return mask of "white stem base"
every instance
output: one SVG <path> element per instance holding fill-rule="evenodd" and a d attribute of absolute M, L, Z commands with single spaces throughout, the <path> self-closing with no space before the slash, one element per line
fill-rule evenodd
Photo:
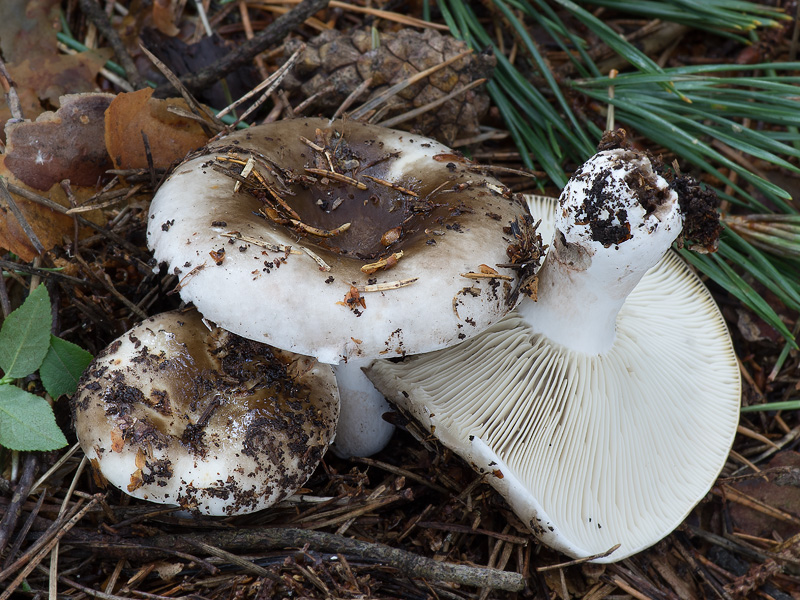
<path fill-rule="evenodd" d="M 330 448 L 336 455 L 342 458 L 370 456 L 382 450 L 388 443 L 396 427 L 384 420 L 382 415 L 394 411 L 381 392 L 377 390 L 362 371 L 362 367 L 370 364 L 371 360 L 350 359 L 347 363 L 342 362 L 334 366 L 340 397 L 340 413 L 334 442 Z"/>

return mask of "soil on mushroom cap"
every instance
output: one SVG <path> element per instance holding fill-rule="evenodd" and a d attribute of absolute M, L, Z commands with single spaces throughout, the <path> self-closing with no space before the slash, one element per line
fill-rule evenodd
<path fill-rule="evenodd" d="M 263 165 L 257 167 L 273 189 L 265 189 L 255 181 L 244 189 L 253 197 L 246 209 L 250 214 L 280 222 L 309 244 L 336 254 L 368 261 L 379 259 L 411 246 L 423 246 L 430 241 L 430 229 L 460 231 L 459 216 L 474 210 L 463 201 L 463 191 L 483 180 L 466 169 L 472 163 L 454 154 L 447 154 L 446 165 L 435 156 L 427 156 L 412 163 L 414 167 L 398 177 L 396 163 L 405 158 L 376 136 L 375 128 L 359 127 L 345 128 L 344 133 L 332 129 L 323 131 L 298 120 L 289 136 L 259 136 L 244 133 L 241 139 L 226 139 L 208 149 L 216 153 L 233 153 L 244 160 L 257 144 L 264 147 L 279 146 L 270 153 L 271 175 Z M 317 236 L 291 223 L 287 214 L 276 205 L 273 190 L 298 214 L 303 224 L 329 232 L 349 222 L 349 229 L 329 237 Z M 411 149 L 403 151 L 423 153 L 439 147 L 428 140 L 410 135 L 401 141 Z M 349 181 L 341 181 L 325 172 L 346 176 Z M 278 210 L 265 213 L 264 206 L 271 204 Z M 281 166 L 271 159 L 280 155 Z M 477 193 L 493 194 L 488 190 Z"/>

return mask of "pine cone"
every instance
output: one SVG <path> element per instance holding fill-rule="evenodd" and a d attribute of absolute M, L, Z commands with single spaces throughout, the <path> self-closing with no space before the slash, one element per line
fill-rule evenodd
<path fill-rule="evenodd" d="M 358 29 L 346 34 L 334 29 L 327 31 L 307 41 L 307 47 L 290 76 L 283 81 L 286 91 L 298 91 L 306 98 L 327 88 L 311 105 L 312 110 L 331 113 L 367 78 L 372 77 L 370 91 L 359 98 L 356 106 L 379 94 L 388 87 L 429 68 L 437 65 L 467 49 L 467 44 L 429 29 L 421 33 L 411 29 L 380 33 L 378 47 L 373 49 L 373 37 L 370 29 Z M 399 126 L 436 139 L 450 146 L 455 139 L 477 135 L 480 120 L 488 111 L 489 99 L 481 85 Z M 496 60 L 492 54 L 471 54 L 437 71 L 424 80 L 406 88 L 389 101 L 390 109 L 382 118 L 387 118 L 429 103 L 477 79 L 491 76 Z M 292 40 L 286 46 L 287 57 L 296 50 L 301 42 Z"/>

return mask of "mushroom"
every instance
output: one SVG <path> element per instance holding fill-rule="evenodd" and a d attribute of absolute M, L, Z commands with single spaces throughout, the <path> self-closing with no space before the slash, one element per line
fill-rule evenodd
<path fill-rule="evenodd" d="M 722 316 L 706 288 L 669 247 L 682 228 L 677 196 L 642 153 L 618 149 L 601 152 L 578 170 L 565 187 L 554 215 L 554 240 L 538 276 L 538 301 L 524 298 L 516 310 L 478 336 L 452 348 L 406 359 L 402 362 L 376 361 L 365 371 L 376 386 L 485 476 L 541 541 L 573 557 L 606 562 L 620 560 L 655 543 L 677 527 L 710 488 L 724 464 L 737 429 L 740 397 L 740 378 L 734 350 Z M 540 227 L 543 235 L 553 226 L 544 222 Z"/>
<path fill-rule="evenodd" d="M 305 483 L 325 452 L 333 436 L 338 413 L 338 396 L 332 368 L 305 357 L 248 340 L 205 322 L 196 311 L 170 312 L 149 318 L 120 337 L 96 357 L 83 376 L 71 405 L 78 439 L 87 457 L 104 479 L 130 495 L 157 503 L 172 504 L 207 515 L 235 515 L 263 509 L 290 495 Z"/>
<path fill-rule="evenodd" d="M 482 331 L 514 307 L 520 268 L 483 268 L 508 261 L 507 250 L 519 236 L 531 234 L 532 226 L 522 203 L 479 167 L 435 141 L 404 132 L 356 122 L 296 118 L 235 132 L 215 141 L 177 167 L 153 198 L 147 237 L 156 259 L 180 276 L 180 294 L 210 320 L 239 335 L 336 365 L 342 406 L 335 448 L 340 455 L 369 455 L 386 444 L 393 428 L 380 417 L 391 408 L 360 371 L 364 360 L 402 356 L 446 347 Z"/>

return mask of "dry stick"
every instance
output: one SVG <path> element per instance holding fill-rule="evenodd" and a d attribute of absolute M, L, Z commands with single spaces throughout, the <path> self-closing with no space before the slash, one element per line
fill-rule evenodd
<path fill-rule="evenodd" d="M 266 577 L 275 580 L 280 580 L 281 578 L 265 568 L 239 556 L 224 550 L 203 542 L 194 542 L 198 548 L 203 550 L 209 554 L 215 556 L 224 560 L 231 564 L 238 566 L 245 571 L 262 577 Z"/>
<path fill-rule="evenodd" d="M 384 127 L 394 127 L 399 124 L 423 114 L 444 103 L 484 83 L 488 80 L 484 78 L 478 79 L 468 84 L 457 89 L 438 99 L 404 113 L 383 121 L 379 124 Z"/>
<path fill-rule="evenodd" d="M 74 285 L 88 285 L 96 288 L 100 286 L 91 282 L 67 275 L 57 271 L 49 271 L 38 268 L 22 263 L 17 263 L 0 259 L 0 268 L 4 269 L 11 272 L 16 271 L 20 271 L 28 274 L 45 278 L 59 279 Z"/>
<path fill-rule="evenodd" d="M 10 299 L 8 295 L 8 291 L 5 282 L 5 278 L 4 273 L 1 266 L 0 269 L 0 309 L 2 310 L 2 314 L 3 318 L 7 317 L 12 311 L 11 306 Z"/>
<path fill-rule="evenodd" d="M 5 177 L 0 177 L 0 196 L 7 204 L 33 246 L 37 253 L 42 254 L 45 249 L 35 232 L 27 220 L 19 207 L 9 192 Z"/>
<path fill-rule="evenodd" d="M 27 536 L 36 518 L 37 517 L 47 495 L 46 491 L 40 494 L 35 506 L 30 512 L 25 522 L 21 528 L 14 543 L 10 547 L 7 554 L 6 560 L 3 564 L 3 568 L 7 568 L 19 551 Z"/>
<path fill-rule="evenodd" d="M 3 88 L 7 104 L 11 113 L 12 118 L 21 120 L 25 119 L 21 108 L 21 103 L 12 79 L 6 68 L 5 64 L 0 57 L 0 83 Z"/>
<path fill-rule="evenodd" d="M 417 482 L 447 496 L 450 496 L 450 491 L 445 488 L 430 481 L 414 472 L 374 459 L 366 457 L 352 457 L 352 461 L 374 467 Z"/>
<path fill-rule="evenodd" d="M 129 82 L 133 85 L 134 89 L 141 89 L 147 86 L 145 81 L 138 71 L 132 59 L 128 53 L 123 42 L 112 25 L 108 17 L 98 3 L 93 0 L 79 0 L 79 4 L 83 13 L 97 28 L 107 40 L 114 51 L 119 63 L 125 71 Z"/>
<path fill-rule="evenodd" d="M 280 68 L 250 91 L 218 113 L 216 117 L 220 118 L 239 105 L 253 96 L 266 88 L 266 91 L 243 113 L 230 125 L 230 129 L 234 128 L 262 104 L 276 89 L 291 69 L 299 59 L 300 56 L 307 46 L 303 43 L 284 63 Z"/>
<path fill-rule="evenodd" d="M 133 196 L 137 194 L 145 185 L 141 183 L 137 183 L 129 188 L 118 190 L 99 196 L 93 200 L 91 204 L 85 203 L 67 210 L 66 215 L 72 215 L 97 210 L 127 201 Z"/>
<path fill-rule="evenodd" d="M 376 17 L 380 19 L 397 23 L 413 27 L 445 31 L 449 31 L 448 25 L 437 23 L 427 21 L 399 13 L 374 8 L 367 6 L 360 6 L 350 2 L 345 2 L 337 0 L 330 0 L 330 8 L 339 8 L 349 12 L 360 13 Z M 280 0 L 275 4 L 287 4 L 299 2 L 301 0 Z M 273 3 L 269 2 L 263 2 L 265 9 Z"/>
<path fill-rule="evenodd" d="M 247 64 L 257 55 L 275 44 L 282 42 L 287 34 L 317 12 L 327 7 L 329 0 L 303 0 L 300 4 L 285 14 L 279 17 L 254 37 L 198 73 L 194 74 L 190 73 L 183 76 L 180 81 L 190 92 L 196 92 L 216 82 L 238 68 Z M 170 93 L 172 86 L 166 84 L 156 88 L 156 95 L 165 95 Z"/>
<path fill-rule="evenodd" d="M 49 597 L 54 600 L 57 596 L 57 577 L 58 565 L 59 543 L 57 542 L 53 547 L 51 551 L 49 577 Z M 80 462 L 73 477 L 72 481 L 66 493 L 57 516 L 61 517 L 67 512 L 69 503 L 77 485 L 79 479 L 88 461 L 85 455 Z"/>
<path fill-rule="evenodd" d="M 320 552 L 341 553 L 361 559 L 375 560 L 396 568 L 408 576 L 455 583 L 465 585 L 510 591 L 521 591 L 526 583 L 520 574 L 485 568 L 441 562 L 382 544 L 366 542 L 325 532 L 288 528 L 249 528 L 234 530 L 224 530 L 207 533 L 175 534 L 166 534 L 154 536 L 145 540 L 150 548 L 166 548 L 190 552 L 197 549 L 197 543 L 207 543 L 230 552 L 243 551 L 296 548 L 308 544 L 311 549 Z M 71 545 L 87 545 L 109 557 L 130 557 L 131 551 L 137 552 L 138 546 L 116 538 L 112 540 L 105 536 L 84 531 L 76 531 L 67 539 Z M 152 549 L 147 552 L 146 560 L 157 560 L 158 552 Z"/>
<path fill-rule="evenodd" d="M 471 54 L 473 50 L 466 50 L 446 60 L 439 64 L 422 71 L 392 86 L 374 98 L 371 99 L 350 113 L 350 117 L 356 120 L 363 118 L 368 112 L 381 105 L 407 87 L 421 80 L 426 78 L 437 71 Z"/>
<path fill-rule="evenodd" d="M 141 249 L 135 246 L 117 234 L 110 230 L 104 228 L 80 216 L 76 216 L 81 225 L 88 226 L 134 255 L 141 254 Z M 68 209 L 53 201 L 40 195 L 10 183 L 7 186 L 9 191 L 26 199 L 49 208 L 62 214 L 66 214 Z"/>
<path fill-rule="evenodd" d="M 224 123 L 218 119 L 215 115 L 200 104 L 194 97 L 191 91 L 186 88 L 175 74 L 159 59 L 142 44 L 138 46 L 167 79 L 179 92 L 190 108 L 193 112 L 204 119 L 208 119 L 208 121 L 198 121 L 205 134 L 212 138 L 213 133 L 209 125 L 214 125 L 217 133 L 225 129 Z"/>
<path fill-rule="evenodd" d="M 38 455 L 34 453 L 27 453 L 22 474 L 15 489 L 12 499 L 0 523 L 0 554 L 4 550 L 15 527 L 20 514 L 22 505 L 28 497 L 30 488 L 33 483 L 38 465 Z"/>
<path fill-rule="evenodd" d="M 83 268 L 86 273 L 97 280 L 103 287 L 122 303 L 134 314 L 141 319 L 147 319 L 148 314 L 116 289 L 110 277 L 107 273 L 103 272 L 102 277 L 92 270 L 90 265 L 78 254 L 74 257 Z"/>
<path fill-rule="evenodd" d="M 53 538 L 31 559 L 25 567 L 9 585 L 5 592 L 0 595 L 0 600 L 7 600 L 16 589 L 22 582 L 36 567 L 45 557 L 74 526 L 99 500 L 102 495 L 97 495 L 89 502 L 60 528 Z"/>
<path fill-rule="evenodd" d="M 340 117 L 371 85 L 373 80 L 372 77 L 368 77 L 351 92 L 338 107 L 329 121 L 329 126 L 332 126 L 334 120 Z"/>

